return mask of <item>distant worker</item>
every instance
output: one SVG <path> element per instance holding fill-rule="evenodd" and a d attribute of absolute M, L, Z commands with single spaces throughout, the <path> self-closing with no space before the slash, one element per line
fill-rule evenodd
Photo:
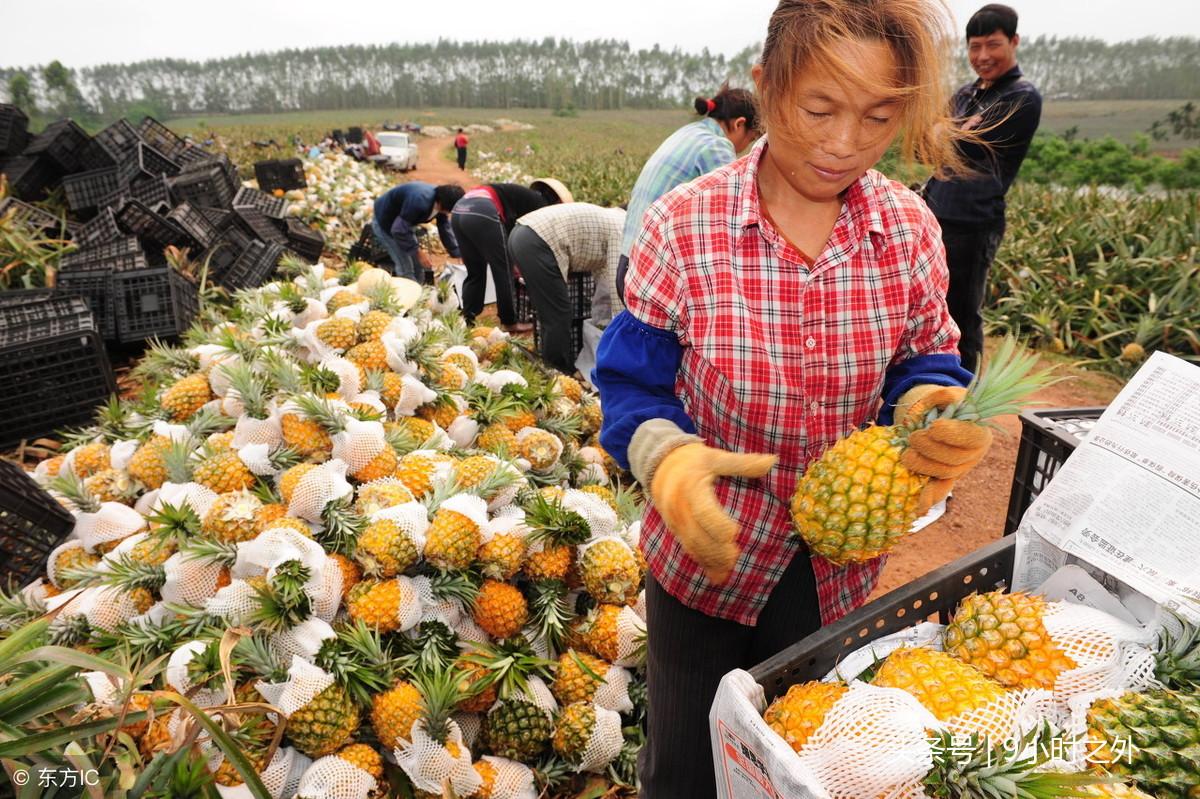
<path fill-rule="evenodd" d="M 622 309 L 624 277 L 630 252 L 640 230 L 646 211 L 657 199 L 670 190 L 732 162 L 737 154 L 749 147 L 759 135 L 759 120 L 751 92 L 744 89 L 732 89 L 725 83 L 713 98 L 695 98 L 694 107 L 702 118 L 679 129 L 664 141 L 645 164 L 633 188 L 628 206 L 621 253 L 621 264 L 604 287 L 598 284 L 593 303 L 593 322 L 602 328 Z"/>
<path fill-rule="evenodd" d="M 959 153 L 975 174 L 948 180 L 931 179 L 924 190 L 925 199 L 941 225 L 950 278 L 947 300 L 950 313 L 961 331 L 959 350 L 963 367 L 976 372 L 983 345 L 983 322 L 981 314 L 987 291 L 989 270 L 1005 232 L 1005 195 L 1017 175 L 1040 121 L 1042 98 L 1033 84 L 1024 78 L 1017 62 L 1017 11 L 1005 5 L 989 4 L 977 11 L 966 25 L 969 62 L 979 78 L 961 87 L 952 99 L 952 114 L 964 130 L 977 130 L 982 141 L 958 141 Z"/>
<path fill-rule="evenodd" d="M 363 154 L 366 159 L 371 159 L 372 157 L 379 156 L 381 152 L 381 144 L 371 131 L 364 129 Z"/>
<path fill-rule="evenodd" d="M 450 227 L 449 215 L 454 206 L 464 195 L 464 190 L 456 184 L 433 185 L 418 180 L 397 185 L 375 200 L 372 227 L 376 237 L 389 253 L 394 265 L 393 275 L 422 282 L 422 271 L 432 269 L 432 264 L 427 254 L 420 249 L 414 227 L 435 220 L 442 244 L 452 257 L 459 258 L 459 248 Z"/>
<path fill-rule="evenodd" d="M 454 236 L 461 250 L 462 260 L 467 271 L 462 290 L 462 314 L 469 324 L 483 311 L 489 267 L 493 279 L 497 314 L 503 328 L 510 333 L 526 333 L 532 330 L 532 324 L 517 319 L 514 296 L 512 268 L 507 249 L 507 239 L 517 220 L 526 214 L 548 205 L 573 202 L 571 194 L 561 182 L 549 178 L 536 180 L 528 187 L 511 183 L 489 183 L 470 189 L 452 210 L 451 223 Z"/>
<path fill-rule="evenodd" d="M 457 162 L 460 170 L 465 170 L 467 158 L 467 149 L 469 142 L 469 137 L 465 134 L 464 129 L 460 127 L 454 140 L 454 145 L 457 151 Z"/>
<path fill-rule="evenodd" d="M 509 253 L 522 275 L 541 326 L 540 355 L 547 364 L 567 374 L 573 373 L 576 355 L 572 341 L 571 324 L 574 314 L 569 295 L 568 282 L 572 273 L 592 273 L 598 282 L 615 272 L 619 257 L 626 212 L 619 208 L 606 208 L 586 203 L 570 203 L 545 207 L 520 217 L 508 238 Z"/>

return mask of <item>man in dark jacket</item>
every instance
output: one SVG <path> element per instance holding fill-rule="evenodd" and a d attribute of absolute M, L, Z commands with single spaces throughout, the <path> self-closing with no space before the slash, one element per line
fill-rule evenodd
<path fill-rule="evenodd" d="M 963 367 L 976 372 L 983 344 L 982 308 L 987 289 L 989 270 L 1005 231 L 1005 195 L 1016 176 L 1040 121 L 1042 99 L 1035 86 L 1023 77 L 1017 62 L 1017 12 L 1006 5 L 988 4 L 975 13 L 967 23 L 968 58 L 979 79 L 960 88 L 953 97 L 953 115 L 965 130 L 978 130 L 982 143 L 966 142 L 959 144 L 961 155 L 975 174 L 948 180 L 930 179 L 925 190 L 925 199 L 941 224 L 950 275 L 947 299 L 949 311 L 962 333 L 959 348 Z"/>
<path fill-rule="evenodd" d="M 377 238 L 387 250 L 394 264 L 393 274 L 422 282 L 422 270 L 432 269 L 432 265 L 427 255 L 420 249 L 414 227 L 435 220 L 442 244 L 453 258 L 460 258 L 458 246 L 450 226 L 449 213 L 465 192 L 460 186 L 453 184 L 434 185 L 417 180 L 397 185 L 375 200 L 372 227 Z"/>

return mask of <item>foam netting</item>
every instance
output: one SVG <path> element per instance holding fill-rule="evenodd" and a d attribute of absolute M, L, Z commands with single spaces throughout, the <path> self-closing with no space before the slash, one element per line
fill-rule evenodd
<path fill-rule="evenodd" d="M 517 372 L 507 369 L 501 369 L 490 373 L 484 372 L 478 375 L 475 381 L 495 392 L 500 392 L 505 386 L 514 384 L 523 388 L 528 386 L 527 380 Z"/>
<path fill-rule="evenodd" d="M 410 416 L 414 415 L 417 408 L 436 399 L 436 393 L 417 378 L 410 374 L 404 374 L 401 379 L 402 383 L 400 397 L 394 408 L 395 417 Z"/>
<path fill-rule="evenodd" d="M 272 705 L 288 717 L 306 705 L 322 691 L 334 683 L 334 677 L 319 667 L 294 655 L 289 668 L 287 680 L 277 683 L 256 682 L 256 687 L 260 694 Z"/>
<path fill-rule="evenodd" d="M 313 616 L 287 629 L 274 634 L 269 639 L 270 650 L 280 662 L 289 662 L 297 656 L 309 661 L 314 661 L 325 641 L 336 638 L 336 633 L 327 620 Z"/>
<path fill-rule="evenodd" d="M 279 413 L 272 403 L 268 408 L 269 415 L 264 419 L 257 419 L 244 414 L 236 414 L 237 420 L 235 425 L 232 445 L 236 450 L 248 445 L 266 445 L 271 452 L 282 443 L 282 433 Z"/>
<path fill-rule="evenodd" d="M 425 724 L 422 720 L 415 723 L 412 729 L 412 740 L 396 748 L 394 753 L 397 762 L 412 782 L 414 788 L 442 795 L 448 784 L 458 796 L 468 796 L 476 792 L 482 784 L 482 779 L 472 764 L 470 751 L 463 741 L 461 732 L 456 723 L 450 721 L 447 743 L 455 743 L 458 753 L 456 758 L 447 747 L 434 741 L 425 730 Z"/>
<path fill-rule="evenodd" d="M 320 544 L 289 527 L 273 527 L 264 531 L 255 538 L 238 544 L 238 555 L 231 572 L 232 576 L 244 578 L 267 575 L 280 565 L 289 561 L 298 561 L 310 571 L 310 583 L 319 583 L 321 574 L 329 558 Z"/>
<path fill-rule="evenodd" d="M 348 497 L 354 490 L 346 479 L 347 465 L 344 461 L 333 459 L 317 466 L 302 476 L 294 490 L 289 504 L 288 515 L 298 517 L 310 522 L 316 523 L 322 521 L 322 514 L 328 503 Z"/>
<path fill-rule="evenodd" d="M 339 378 L 339 387 L 337 392 L 341 398 L 347 401 L 353 400 L 362 390 L 360 370 L 356 364 L 344 358 L 336 356 L 331 356 L 320 359 L 319 366 L 332 372 Z"/>
<path fill-rule="evenodd" d="M 83 543 L 77 538 L 72 537 L 65 540 L 51 551 L 48 557 L 46 569 L 48 578 L 51 584 L 59 587 L 58 576 L 56 564 L 59 558 L 60 554 L 69 550 L 76 549 L 84 549 Z"/>
<path fill-rule="evenodd" d="M 382 400 L 378 391 L 373 389 L 361 391 L 355 399 L 356 404 L 369 406 L 382 415 L 387 414 L 387 408 Z"/>
<path fill-rule="evenodd" d="M 1064 602 L 1048 602 L 1043 617 L 1046 630 L 1060 649 L 1077 663 L 1077 667 L 1059 674 L 1053 690 L 1055 700 L 1062 715 L 1068 715 L 1071 697 L 1112 690 L 1144 690 L 1154 685 L 1154 657 L 1150 647 L 1154 639 L 1154 630 L 1127 624 L 1106 613 L 1086 606 Z"/>
<path fill-rule="evenodd" d="M 564 493 L 561 504 L 565 508 L 579 514 L 588 522 L 592 538 L 614 536 L 619 528 L 619 522 L 615 511 L 601 498 L 589 493 L 575 489 L 567 489 Z"/>
<path fill-rule="evenodd" d="M 482 732 L 484 719 L 482 714 L 478 713 L 456 712 L 452 714 L 452 718 L 459 727 L 465 744 L 469 747 L 474 747 Z"/>
<path fill-rule="evenodd" d="M 628 687 L 632 679 L 631 673 L 624 668 L 616 665 L 610 665 L 603 675 L 605 681 L 597 687 L 592 701 L 600 708 L 621 713 L 633 711 L 633 704 L 628 693 Z"/>
<path fill-rule="evenodd" d="M 291 747 L 279 747 L 275 752 L 269 765 L 259 775 L 272 799 L 289 799 L 297 794 L 304 776 L 312 764 L 311 759 Z M 223 799 L 252 799 L 252 795 L 244 783 L 237 786 L 216 786 Z"/>
<path fill-rule="evenodd" d="M 259 606 L 258 596 L 255 588 L 243 579 L 232 579 L 229 584 L 221 588 L 212 596 L 207 599 L 204 604 L 205 611 L 211 615 L 219 617 L 231 626 L 242 626 L 250 623 L 251 615 Z"/>
<path fill-rule="evenodd" d="M 480 426 L 478 422 L 467 416 L 457 416 L 445 431 L 456 447 L 464 449 L 470 448 L 478 433 Z"/>
<path fill-rule="evenodd" d="M 166 683 L 179 693 L 186 696 L 195 687 L 188 673 L 188 665 L 195 655 L 206 649 L 207 644 L 201 641 L 193 640 L 180 645 L 172 654 L 168 661 L 165 675 Z M 210 707 L 222 704 L 225 699 L 224 690 L 219 688 L 200 688 L 190 695 L 190 699 L 200 707 Z"/>
<path fill-rule="evenodd" d="M 525 441 L 532 436 L 539 436 L 551 443 L 554 449 L 553 459 L 547 458 L 547 465 L 536 469 L 531 462 L 530 468 L 535 471 L 545 471 L 558 462 L 562 454 L 564 446 L 562 441 L 559 437 L 537 427 L 525 427 L 515 433 L 519 448 L 523 447 Z"/>
<path fill-rule="evenodd" d="M 159 512 L 164 504 L 169 504 L 177 508 L 190 507 L 200 519 L 204 518 L 211 506 L 216 501 L 217 493 L 207 487 L 195 482 L 181 483 L 166 482 L 160 487 L 155 501 L 151 507 L 151 512 Z"/>
<path fill-rule="evenodd" d="M 297 799 L 367 799 L 376 788 L 377 782 L 373 776 L 357 766 L 335 755 L 330 755 L 321 758 L 311 764 L 300 780 Z"/>
<path fill-rule="evenodd" d="M 456 512 L 464 516 L 476 524 L 481 532 L 488 524 L 488 507 L 486 501 L 477 495 L 465 493 L 460 493 L 450 497 L 440 504 L 438 511 L 446 510 Z"/>
<path fill-rule="evenodd" d="M 363 421 L 347 415 L 343 420 L 344 429 L 332 436 L 332 458 L 344 461 L 348 466 L 348 471 L 352 474 L 356 473 L 366 466 L 388 446 L 383 425 L 381 421 Z"/>
<path fill-rule="evenodd" d="M 265 443 L 254 443 L 244 445 L 240 447 L 234 447 L 234 451 L 239 459 L 253 475 L 264 477 L 275 477 L 283 471 L 272 463 L 270 456 L 272 445 Z"/>
<path fill-rule="evenodd" d="M 521 763 L 497 756 L 486 755 L 481 758 L 494 768 L 492 788 L 488 799 L 535 799 L 538 795 L 534 785 L 534 774 L 530 768 Z"/>
<path fill-rule="evenodd" d="M 159 592 L 163 601 L 167 603 L 199 606 L 216 592 L 217 584 L 222 572 L 222 567 L 217 563 L 195 559 L 187 559 L 183 553 L 174 553 L 164 564 L 166 579 Z"/>
<path fill-rule="evenodd" d="M 620 714 L 614 711 L 595 705 L 595 723 L 577 766 L 583 771 L 602 772 L 619 754 L 623 744 L 623 739 Z"/>
<path fill-rule="evenodd" d="M 400 597 L 396 611 L 396 618 L 401 632 L 408 631 L 417 625 L 423 619 L 424 606 L 422 602 L 420 591 L 415 583 L 415 579 L 402 575 L 392 578 L 400 587 Z"/>
<path fill-rule="evenodd" d="M 392 500 L 398 494 L 409 498 L 400 505 L 414 502 L 412 494 L 401 480 L 395 477 L 383 477 L 359 485 L 355 497 L 355 506 L 359 512 L 369 517 L 373 521 L 378 518 L 374 515 L 385 508 L 399 507 Z M 427 520 L 423 520 L 421 524 L 427 524 Z"/>
<path fill-rule="evenodd" d="M 111 468 L 119 470 L 124 470 L 127 466 L 129 461 L 138 447 L 140 442 L 136 440 L 123 440 L 115 443 L 110 447 L 110 456 Z"/>
<path fill-rule="evenodd" d="M 639 665 L 641 660 L 640 650 L 643 649 L 647 629 L 644 614 L 644 594 L 638 597 L 643 609 L 641 616 L 633 607 L 622 607 L 617 614 L 616 622 L 617 634 L 617 656 L 614 661 L 615 665 L 627 667 L 635 667 Z"/>
<path fill-rule="evenodd" d="M 115 502 L 103 502 L 96 513 L 77 512 L 74 529 L 74 534 L 89 552 L 93 552 L 98 545 L 105 544 L 120 540 L 142 529 L 145 525 L 145 518 L 131 507 Z"/>
<path fill-rule="evenodd" d="M 220 348 L 220 352 L 212 353 L 208 356 L 208 381 L 213 394 L 221 398 L 237 397 L 237 392 L 232 389 L 232 385 L 228 370 L 241 366 L 244 361 L 238 356 Z M 201 358 L 201 369 L 206 368 L 204 363 L 205 359 Z M 216 345 L 200 345 L 208 347 Z M 192 352 L 196 354 L 197 347 Z"/>

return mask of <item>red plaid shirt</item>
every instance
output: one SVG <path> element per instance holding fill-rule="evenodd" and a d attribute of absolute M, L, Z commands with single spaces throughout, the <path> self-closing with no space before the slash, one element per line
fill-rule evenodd
<path fill-rule="evenodd" d="M 650 507 L 643 525 L 642 546 L 651 572 L 664 589 L 688 606 L 713 616 L 752 625 L 785 569 L 804 544 L 794 533 L 788 504 L 804 466 L 835 441 L 874 417 L 888 368 L 922 355 L 956 354 L 958 334 L 945 305 L 948 276 L 939 227 L 922 200 L 904 187 L 872 170 L 847 190 L 840 215 L 823 252 L 810 262 L 773 226 L 761 208 L 756 175 L 766 143 L 764 138 L 748 156 L 669 193 L 651 207 L 630 257 L 625 298 L 629 312 L 646 325 L 674 332 L 683 350 L 674 390 L 702 438 L 712 446 L 731 451 L 778 453 L 779 464 L 762 480 L 719 479 L 715 488 L 719 501 L 740 525 L 740 557 L 731 578 L 722 586 L 712 585 Z M 812 557 L 823 621 L 828 624 L 863 603 L 877 580 L 884 559 L 841 568 L 820 557 Z"/>

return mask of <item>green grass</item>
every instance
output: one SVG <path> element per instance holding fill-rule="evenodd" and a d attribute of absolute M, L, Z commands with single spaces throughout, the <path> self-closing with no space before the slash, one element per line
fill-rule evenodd
<path fill-rule="evenodd" d="M 1077 138 L 1098 139 L 1108 135 L 1127 144 L 1132 143 L 1136 134 L 1145 133 L 1152 123 L 1183 104 L 1183 100 L 1058 100 L 1044 102 L 1040 130 L 1060 135 L 1073 127 L 1078 129 Z M 1163 142 L 1151 142 L 1151 150 L 1165 154 L 1179 151 L 1186 144 L 1178 138 Z"/>

